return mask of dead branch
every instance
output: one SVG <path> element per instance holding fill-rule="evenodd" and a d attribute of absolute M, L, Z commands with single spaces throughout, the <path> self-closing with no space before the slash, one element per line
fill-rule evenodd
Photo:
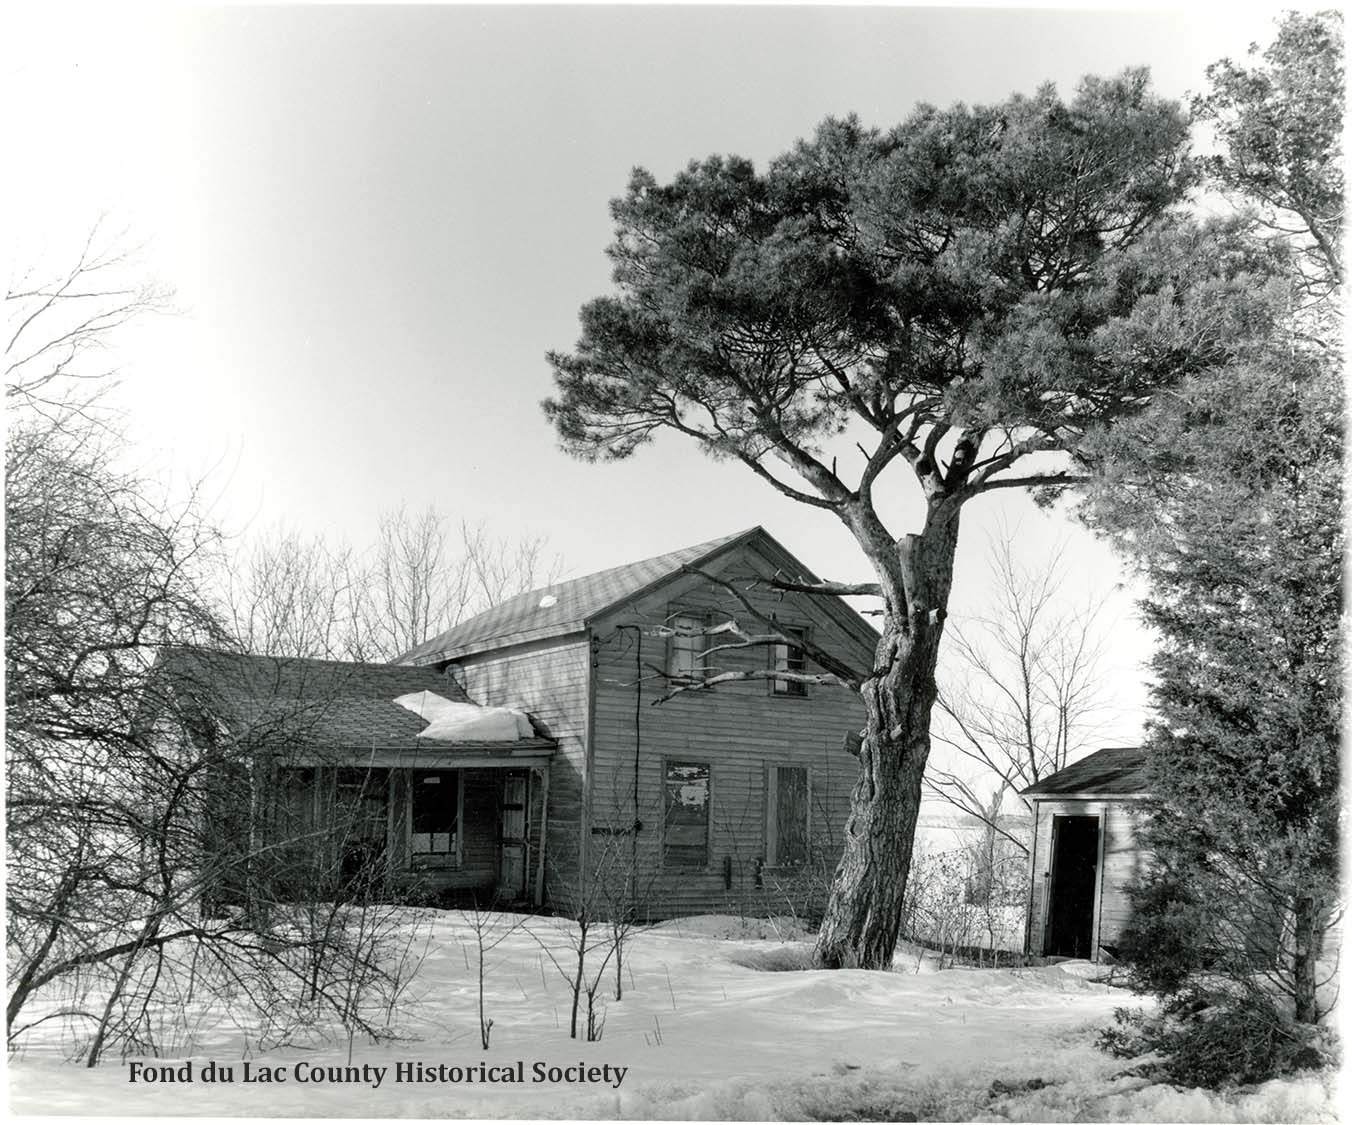
<path fill-rule="evenodd" d="M 742 681 L 780 681 L 825 686 L 842 686 L 854 691 L 859 691 L 857 683 L 847 681 L 832 673 L 798 673 L 766 669 L 753 669 L 720 673 L 706 679 L 679 685 L 653 701 L 652 705 L 659 705 L 680 694 L 691 691 L 711 690 L 721 684 Z"/>

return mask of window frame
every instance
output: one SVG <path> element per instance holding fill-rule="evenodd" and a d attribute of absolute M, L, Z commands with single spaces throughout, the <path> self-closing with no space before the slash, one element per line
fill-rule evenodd
<path fill-rule="evenodd" d="M 673 632 L 668 638 L 665 666 L 666 674 L 669 679 L 700 683 L 708 679 L 710 674 L 707 667 L 694 667 L 702 663 L 696 658 L 709 646 L 704 642 L 708 639 L 703 633 L 710 625 L 710 614 L 707 610 L 674 605 L 668 607 L 665 620 L 669 627 L 675 628 L 682 619 L 695 623 L 702 633 L 688 639 Z M 687 640 L 694 642 L 695 647 L 691 650 L 692 670 L 689 677 L 675 672 L 674 663 L 677 652 L 683 651 L 679 643 Z"/>
<path fill-rule="evenodd" d="M 769 869 L 794 871 L 811 867 L 813 853 L 812 837 L 813 771 L 811 764 L 777 760 L 765 762 L 765 867 Z M 800 863 L 784 863 L 778 853 L 779 831 L 778 811 L 779 769 L 799 769 L 804 771 L 806 782 L 804 824 L 805 855 Z"/>
<path fill-rule="evenodd" d="M 709 872 L 713 865 L 713 812 L 715 779 L 713 759 L 663 754 L 660 759 L 660 791 L 662 796 L 661 843 L 659 859 L 660 866 L 664 871 Z M 702 766 L 706 770 L 708 791 L 705 806 L 704 831 L 704 862 L 700 864 L 671 863 L 667 858 L 668 810 L 667 797 L 668 771 L 671 765 Z"/>
<path fill-rule="evenodd" d="M 464 768 L 430 768 L 408 767 L 408 797 L 405 815 L 405 852 L 411 865 L 449 869 L 463 868 L 464 836 Z M 418 773 L 454 774 L 456 786 L 455 841 L 454 848 L 448 852 L 415 851 L 413 845 L 414 807 Z"/>
<path fill-rule="evenodd" d="M 768 670 L 807 673 L 808 658 L 804 647 L 783 644 L 776 642 L 769 646 Z M 780 680 L 772 677 L 769 681 L 769 694 L 776 698 L 807 698 L 809 685 L 803 682 Z M 788 623 L 775 622 L 778 631 L 786 635 L 797 636 L 802 642 L 810 642 L 811 626 Z M 780 666 L 778 653 L 780 649 L 786 650 L 784 667 Z M 799 667 L 794 668 L 791 653 L 797 650 Z"/>

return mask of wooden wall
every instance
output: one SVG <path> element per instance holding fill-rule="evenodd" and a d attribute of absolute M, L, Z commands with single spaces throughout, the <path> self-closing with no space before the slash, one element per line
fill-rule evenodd
<path fill-rule="evenodd" d="M 1097 876 L 1099 883 L 1096 945 L 1114 945 L 1130 915 L 1130 904 L 1125 889 L 1141 873 L 1144 857 L 1138 840 L 1143 806 L 1139 800 L 1085 799 L 1040 799 L 1035 804 L 1035 825 L 1027 951 L 1037 956 L 1043 952 L 1048 911 L 1047 895 L 1051 879 L 1053 817 L 1094 815 L 1100 817 L 1102 860 Z"/>
<path fill-rule="evenodd" d="M 586 761 L 589 653 L 586 634 L 577 634 L 465 657 L 458 661 L 459 676 L 472 700 L 485 705 L 518 707 L 527 711 L 560 744 L 549 768 L 545 887 L 546 900 L 565 909 L 568 904 L 564 893 L 576 880 L 583 805 L 582 799 Z M 538 778 L 532 776 L 530 819 L 532 845 L 528 866 L 528 887 L 532 901 L 536 887 L 542 788 Z"/>
<path fill-rule="evenodd" d="M 588 867 L 629 866 L 636 852 L 641 869 L 636 880 L 640 914 L 655 918 L 706 912 L 772 911 L 783 913 L 819 909 L 841 851 L 841 837 L 857 772 L 857 759 L 843 750 L 845 732 L 862 728 L 863 704 L 846 688 L 810 685 L 805 697 L 773 694 L 769 680 L 732 683 L 708 692 L 685 693 L 655 707 L 651 704 L 668 689 L 645 665 L 666 666 L 668 642 L 648 634 L 678 609 L 708 615 L 713 622 L 734 617 L 754 632 L 759 626 L 730 594 L 696 576 L 684 576 L 595 623 L 595 701 Z M 708 762 L 711 770 L 709 863 L 703 868 L 674 868 L 661 865 L 665 760 Z M 810 770 L 812 868 L 758 871 L 766 858 L 767 770 L 774 766 L 805 766 Z M 751 595 L 754 606 L 786 625 L 808 628 L 811 640 L 865 670 L 872 662 L 872 646 L 852 635 L 812 597 L 761 591 Z M 774 564 L 748 548 L 719 563 L 724 578 L 774 574 Z M 764 647 L 716 654 L 718 670 L 768 667 L 769 655 Z M 635 842 L 628 834 L 636 818 L 643 826 Z M 638 809 L 633 797 L 637 745 Z"/>

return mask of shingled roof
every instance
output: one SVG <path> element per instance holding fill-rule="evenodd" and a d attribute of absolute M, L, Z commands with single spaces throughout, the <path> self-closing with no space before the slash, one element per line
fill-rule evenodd
<path fill-rule="evenodd" d="M 431 743 L 416 736 L 429 724 L 420 716 L 394 702 L 396 697 L 425 690 L 454 701 L 474 703 L 459 685 L 443 674 L 429 667 L 263 656 L 184 646 L 166 649 L 160 654 L 159 672 L 168 677 L 180 699 L 190 702 L 199 713 L 220 721 L 233 735 L 253 735 L 260 743 L 272 738 L 293 740 L 340 749 L 463 749 L 480 747 L 479 742 Z M 482 744 L 493 748 L 554 745 L 551 739 L 539 738 Z"/>
<path fill-rule="evenodd" d="M 758 535 L 769 536 L 758 526 L 743 531 L 630 564 L 623 565 L 521 594 L 455 626 L 399 657 L 400 664 L 426 665 L 481 651 L 577 632 L 591 620 L 653 586 L 678 574 L 684 566 L 707 564 L 714 557 Z"/>
<path fill-rule="evenodd" d="M 1021 791 L 1023 796 L 1071 796 L 1079 794 L 1110 795 L 1140 794 L 1146 790 L 1145 774 L 1146 752 L 1139 748 L 1104 748 L 1046 777 Z"/>

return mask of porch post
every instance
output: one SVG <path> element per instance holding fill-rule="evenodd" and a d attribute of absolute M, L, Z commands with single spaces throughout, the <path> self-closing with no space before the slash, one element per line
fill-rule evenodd
<path fill-rule="evenodd" d="M 541 798 L 542 804 L 540 822 L 540 833 L 537 863 L 537 872 L 533 900 L 536 907 L 542 907 L 545 870 L 549 784 L 549 764 L 547 763 L 538 770 L 541 780 Z"/>

